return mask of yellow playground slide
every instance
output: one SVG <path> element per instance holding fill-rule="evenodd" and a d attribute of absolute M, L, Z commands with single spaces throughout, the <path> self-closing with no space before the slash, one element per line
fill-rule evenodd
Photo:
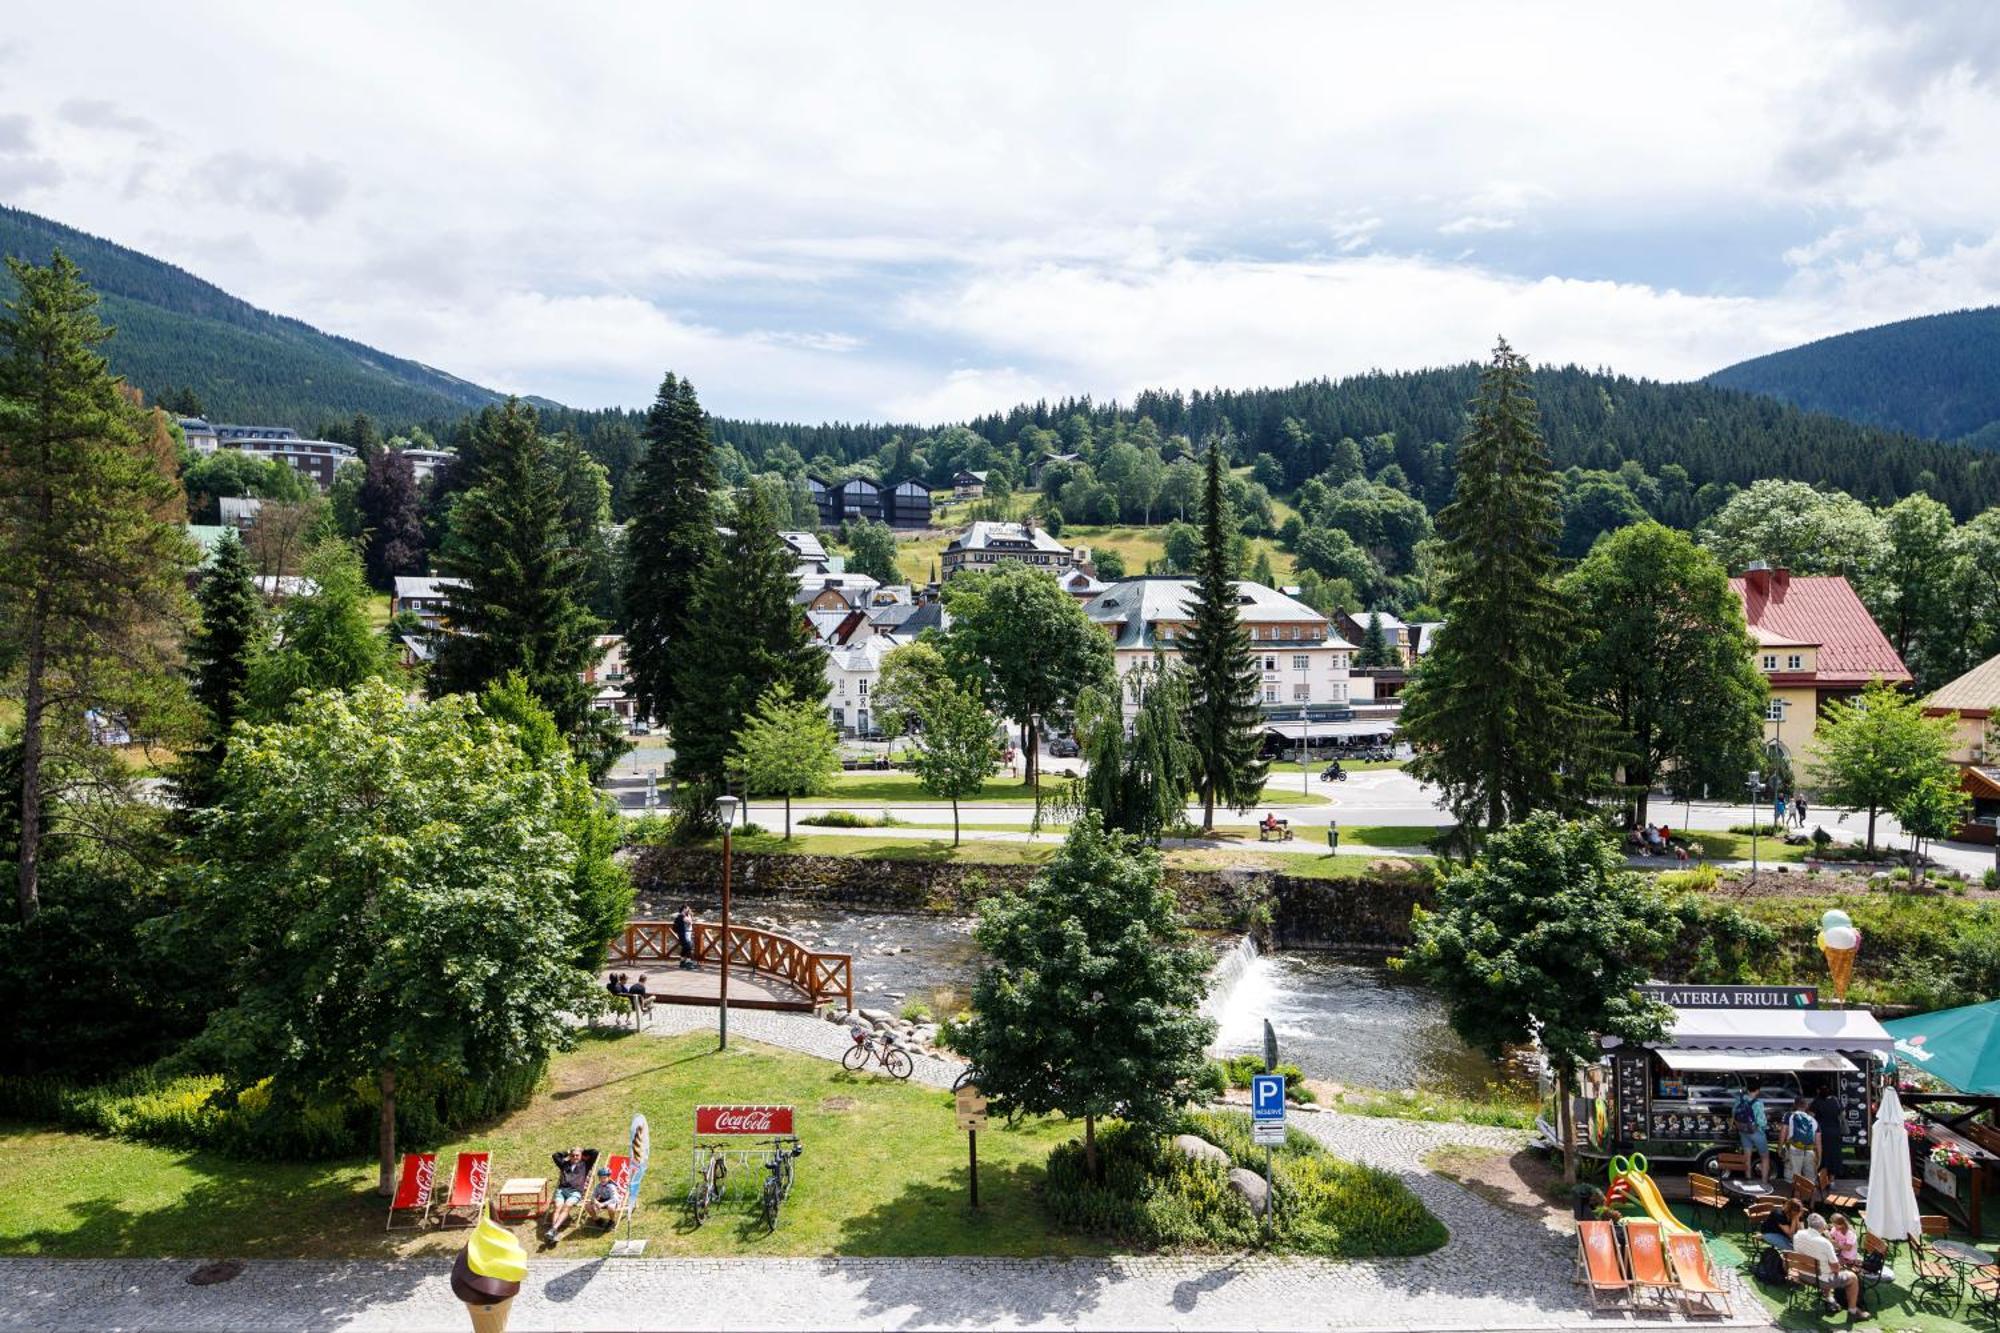
<path fill-rule="evenodd" d="M 1647 1162 L 1642 1154 L 1634 1154 L 1630 1159 L 1622 1156 L 1613 1158 L 1609 1165 L 1610 1174 L 1614 1182 L 1623 1183 L 1627 1197 L 1640 1205 L 1647 1215 L 1660 1224 L 1666 1233 L 1695 1234 L 1693 1229 L 1681 1222 L 1671 1210 L 1647 1170 Z"/>

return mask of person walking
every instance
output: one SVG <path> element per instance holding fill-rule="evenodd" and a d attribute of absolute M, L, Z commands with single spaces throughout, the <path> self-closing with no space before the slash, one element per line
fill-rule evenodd
<path fill-rule="evenodd" d="M 1761 1178 L 1768 1183 L 1771 1177 L 1771 1166 L 1767 1124 L 1767 1109 L 1760 1095 L 1754 1096 L 1747 1090 L 1738 1088 L 1732 1110 L 1732 1122 L 1738 1136 L 1741 1149 L 1750 1163 L 1746 1168 L 1746 1174 L 1752 1166 L 1756 1167 Z"/>
<path fill-rule="evenodd" d="M 1818 1131 L 1818 1178 L 1824 1188 L 1844 1173 L 1843 1103 L 1839 1095 L 1837 1078 L 1829 1078 L 1810 1105 L 1810 1112 Z"/>
<path fill-rule="evenodd" d="M 1796 826 L 1802 830 L 1805 826 L 1808 818 L 1808 802 L 1802 793 L 1795 796 L 1793 803 L 1793 813 Z"/>
<path fill-rule="evenodd" d="M 695 954 L 693 926 L 694 920 L 690 905 L 684 904 L 674 919 L 673 926 L 681 954 L 679 965 L 682 970 L 698 970 Z"/>

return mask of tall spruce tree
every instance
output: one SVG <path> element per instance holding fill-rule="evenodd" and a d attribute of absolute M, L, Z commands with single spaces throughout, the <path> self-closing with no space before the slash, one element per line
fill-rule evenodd
<path fill-rule="evenodd" d="M 1396 664 L 1396 657 L 1391 647 L 1379 612 L 1370 612 L 1364 630 L 1355 664 L 1363 668 L 1385 668 Z"/>
<path fill-rule="evenodd" d="M 421 574 L 426 567 L 422 509 L 412 463 L 402 451 L 382 449 L 369 456 L 356 501 L 366 535 L 365 561 L 369 585 L 384 591 L 391 589 L 397 576 Z"/>
<path fill-rule="evenodd" d="M 217 793 L 215 778 L 227 751 L 230 732 L 242 707 L 252 658 L 265 641 L 263 608 L 245 548 L 233 530 L 225 533 L 195 593 L 200 620 L 186 647 L 192 696 L 201 713 L 199 741 L 183 755 L 175 777 L 182 806 L 195 809 L 211 804 Z"/>
<path fill-rule="evenodd" d="M 566 519 L 561 479 L 532 407 L 512 399 L 499 412 L 481 415 L 478 469 L 452 511 L 451 539 L 439 561 L 443 574 L 463 580 L 448 593 L 450 630 L 439 642 L 431 680 L 433 693 L 476 693 L 516 672 L 596 777 L 616 754 L 616 742 L 591 706 L 592 690 L 581 675 L 603 655 L 595 640 L 605 627 L 588 609 L 591 572 Z"/>
<path fill-rule="evenodd" d="M 1595 712 L 1575 705 L 1565 690 L 1564 669 L 1573 620 L 1556 586 L 1562 496 L 1542 436 L 1527 363 L 1502 339 L 1481 376 L 1470 425 L 1456 455 L 1457 485 L 1453 500 L 1437 517 L 1440 540 L 1438 587 L 1445 623 L 1407 692 L 1401 725 L 1417 753 L 1410 771 L 1437 787 L 1469 836 L 1492 831 L 1537 809 L 1573 810 L 1587 796 L 1604 758 L 1590 749 L 1601 730 Z"/>
<path fill-rule="evenodd" d="M 630 504 L 631 517 L 625 540 L 625 610 L 627 660 L 639 715 L 665 719 L 676 713 L 676 659 L 679 637 L 689 632 L 697 585 L 717 550 L 714 499 L 719 483 L 713 443 L 692 383 L 668 373 L 663 380 L 645 423 L 646 454 L 636 469 Z"/>
<path fill-rule="evenodd" d="M 1224 494 L 1221 449 L 1211 446 L 1208 453 L 1203 502 L 1201 542 L 1188 609 L 1190 621 L 1180 644 L 1188 694 L 1188 738 L 1193 750 L 1194 787 L 1201 795 L 1204 831 L 1212 831 L 1217 802 L 1241 811 L 1257 801 L 1264 785 L 1268 763 L 1261 757 L 1260 675 L 1251 654 L 1250 635 L 1241 620 L 1231 556 L 1231 525 Z"/>
<path fill-rule="evenodd" d="M 195 553 L 174 515 L 182 512 L 179 481 L 149 446 L 146 415 L 125 396 L 97 348 L 111 335 L 96 314 L 97 297 L 68 258 L 57 251 L 46 268 L 7 259 L 20 293 L 0 314 L 0 603 L 6 609 L 0 656 L 11 669 L 8 693 L 20 706 L 20 827 L 17 886 L 22 920 L 31 920 L 39 908 L 42 855 L 56 793 L 124 780 L 115 755 L 94 741 L 91 713 L 114 720 L 135 736 L 161 736 L 189 720 L 179 670 L 177 625 L 187 617 L 186 578 Z"/>
<path fill-rule="evenodd" d="M 674 654 L 678 671 L 668 718 L 674 745 L 676 774 L 688 782 L 712 786 L 725 781 L 735 740 L 759 703 L 775 686 L 787 686 L 794 704 L 823 702 L 827 691 L 823 652 L 816 646 L 794 597 L 793 560 L 766 499 L 758 488 L 745 488 L 739 495 L 729 535 L 703 572 L 685 628 L 677 627 Z"/>

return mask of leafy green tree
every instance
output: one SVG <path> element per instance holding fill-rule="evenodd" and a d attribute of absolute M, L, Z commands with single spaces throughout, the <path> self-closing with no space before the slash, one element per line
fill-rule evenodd
<path fill-rule="evenodd" d="M 1433 987 L 1446 1001 L 1451 1026 L 1465 1041 L 1497 1057 L 1505 1046 L 1537 1042 L 1560 1090 L 1560 1129 L 1570 1176 L 1575 1177 L 1575 1128 L 1569 1111 L 1577 1070 L 1598 1058 L 1601 1034 L 1632 1042 L 1658 1041 L 1672 1010 L 1643 998 L 1639 990 L 1674 939 L 1672 911 L 1642 877 L 1625 869 L 1619 850 L 1599 830 L 1540 812 L 1491 835 L 1477 860 L 1449 875 L 1438 896 L 1439 908 L 1414 912 L 1412 944 L 1397 964 Z"/>
<path fill-rule="evenodd" d="M 1559 585 L 1577 623 L 1567 685 L 1576 698 L 1596 704 L 1612 716 L 1634 822 L 1647 823 L 1649 791 L 1672 769 L 1692 791 L 1707 783 L 1726 791 L 1757 765 L 1767 687 L 1756 668 L 1741 605 L 1719 560 L 1682 534 L 1650 520 L 1606 535 Z"/>
<path fill-rule="evenodd" d="M 384 591 L 393 588 L 396 576 L 423 574 L 427 565 L 421 506 L 413 466 L 401 450 L 379 450 L 369 459 L 355 500 L 365 534 L 365 562 L 370 585 Z"/>
<path fill-rule="evenodd" d="M 984 901 L 974 937 L 990 961 L 973 988 L 973 1018 L 953 1032 L 954 1047 L 969 1059 L 973 1079 L 1005 1116 L 1059 1114 L 1084 1120 L 1086 1169 L 1098 1173 L 1095 1122 L 1106 1115 L 1160 1128 L 1193 1097 L 1214 1025 L 1198 1012 L 1211 959 L 1181 923 L 1155 853 L 1123 834 L 1107 832 L 1096 812 L 1086 811 L 1073 826 L 1054 860 L 1021 891 L 1005 891 Z"/>
<path fill-rule="evenodd" d="M 1381 621 L 1380 613 L 1370 611 L 1365 627 L 1355 663 L 1360 668 L 1387 668 L 1400 665 L 1399 656 L 1391 645 Z"/>
<path fill-rule="evenodd" d="M 1103 818 L 1107 828 L 1157 842 L 1170 829 L 1180 824 L 1196 779 L 1196 755 L 1184 729 L 1188 706 L 1185 673 L 1156 655 L 1155 662 L 1135 668 L 1119 684 L 1091 687 L 1078 703 L 1077 733 L 1087 759 L 1082 796 L 1086 804 Z M 1128 738 L 1121 700 L 1129 694 L 1137 703 Z"/>
<path fill-rule="evenodd" d="M 793 701 L 787 683 L 780 681 L 767 691 L 739 732 L 730 765 L 742 778 L 747 796 L 782 796 L 785 801 L 785 839 L 790 840 L 792 799 L 826 792 L 840 769 L 837 737 L 819 699 Z"/>
<path fill-rule="evenodd" d="M 260 498 L 270 502 L 303 503 L 313 497 L 312 485 L 296 470 L 278 459 L 262 457 L 234 449 L 223 449 L 196 459 L 183 476 L 191 522 L 212 523 L 219 522 L 219 499 L 224 496 Z"/>
<path fill-rule="evenodd" d="M 1885 546 L 1883 558 L 1862 588 L 1872 613 L 1917 679 L 1920 690 L 1937 687 L 1956 674 L 1964 636 L 1954 604 L 1963 591 L 1954 544 L 1957 531 L 1949 508 L 1925 495 L 1912 495 L 1901 500 L 1882 515 Z"/>
<path fill-rule="evenodd" d="M 669 718 L 677 774 L 686 781 L 713 784 L 725 781 L 737 733 L 774 686 L 785 685 L 795 703 L 822 707 L 827 690 L 823 652 L 813 641 L 805 619 L 793 599 L 792 557 L 761 494 L 753 489 L 740 492 L 728 539 L 703 572 L 686 627 L 675 644 L 681 678 L 670 696 L 675 706 Z"/>
<path fill-rule="evenodd" d="M 945 585 L 944 598 L 953 623 L 940 645 L 954 680 L 977 685 L 988 704 L 1024 727 L 1027 777 L 1036 779 L 1042 731 L 1068 717 L 1084 688 L 1111 679 L 1114 658 L 1107 634 L 1085 614 L 1080 603 L 1045 572 L 1016 562 L 1005 562 L 993 570 L 957 576 Z"/>
<path fill-rule="evenodd" d="M 347 541 L 360 542 L 366 534 L 368 523 L 360 505 L 360 493 L 366 478 L 367 466 L 356 459 L 340 464 L 326 494 L 330 520 L 334 533 Z"/>
<path fill-rule="evenodd" d="M 1298 566 L 1330 580 L 1342 580 L 1359 589 L 1373 589 L 1380 581 L 1380 571 L 1368 554 L 1345 532 L 1337 528 L 1316 528 L 1303 531 L 1294 546 Z"/>
<path fill-rule="evenodd" d="M 41 857 L 59 793 L 87 784 L 123 784 L 116 757 L 94 742 L 91 713 L 116 720 L 136 736 L 171 734 L 191 722 L 180 675 L 175 628 L 187 619 L 186 577 L 195 555 L 178 522 L 182 496 L 176 479 L 149 445 L 146 415 L 127 398 L 97 349 L 111 336 L 96 314 L 97 298 L 69 259 L 57 252 L 45 268 L 8 258 L 19 293 L 0 316 L 0 604 L 7 611 L 0 632 L 0 661 L 10 669 L 8 694 L 19 704 L 21 756 L 17 891 L 24 923 L 38 911 Z"/>
<path fill-rule="evenodd" d="M 1734 496 L 1702 528 L 1701 539 L 1732 572 L 1739 572 L 1758 559 L 1802 574 L 1843 574 L 1862 584 L 1886 556 L 1887 542 L 1881 519 L 1863 503 L 1840 491 L 1823 491 L 1804 481 L 1764 478 Z"/>
<path fill-rule="evenodd" d="M 275 721 L 288 713 L 300 691 L 355 688 L 368 679 L 392 674 L 396 667 L 390 642 L 376 631 L 369 617 L 368 594 L 360 559 L 349 545 L 336 539 L 323 542 L 308 553 L 302 569 L 310 589 L 285 600 L 276 616 L 276 637 L 269 649 L 253 656 L 244 685 L 242 715 L 260 721 Z"/>
<path fill-rule="evenodd" d="M 691 383 L 668 373 L 644 421 L 645 455 L 635 470 L 625 548 L 624 598 L 628 666 L 639 715 L 666 719 L 676 710 L 677 640 L 690 631 L 698 583 L 717 550 L 714 501 L 720 482 L 708 424 Z"/>
<path fill-rule="evenodd" d="M 997 762 L 996 721 L 975 689 L 963 688 L 947 680 L 921 696 L 922 729 L 916 734 L 912 766 L 920 785 L 929 795 L 952 802 L 955 848 L 961 841 L 959 806 L 961 799 L 978 794 Z"/>
<path fill-rule="evenodd" d="M 1277 576 L 1267 549 L 1259 548 L 1256 561 L 1250 571 L 1249 580 L 1262 586 L 1274 588 L 1278 586 Z"/>
<path fill-rule="evenodd" d="M 1193 570 L 1199 562 L 1201 549 L 1201 533 L 1193 526 L 1179 520 L 1168 525 L 1163 537 L 1164 553 L 1171 571 L 1185 573 Z M 1194 503 L 1199 504 L 1199 497 Z"/>
<path fill-rule="evenodd" d="M 1565 490 L 1559 553 L 1566 559 L 1582 559 L 1602 535 L 1646 520 L 1646 511 L 1626 485 L 1614 476 L 1602 473 L 1592 473 L 1577 477 Z"/>
<path fill-rule="evenodd" d="M 1834 698 L 1825 704 L 1807 763 L 1808 777 L 1820 802 L 1834 806 L 1868 811 L 1866 846 L 1872 850 L 1877 816 L 1882 809 L 1894 810 L 1906 795 L 1930 781 L 1957 782 L 1957 770 L 1951 759 L 1955 723 L 1953 717 L 1926 717 L 1922 699 L 1905 694 L 1878 680 L 1870 683 L 1858 698 Z"/>
<path fill-rule="evenodd" d="M 290 719 L 241 731 L 221 772 L 223 799 L 189 849 L 192 881 L 174 936 L 230 960 L 230 1001 L 213 1015 L 195 1049 L 216 1060 L 237 1089 L 272 1078 L 272 1095 L 297 1105 L 346 1104 L 359 1080 L 379 1094 L 379 1190 L 393 1189 L 398 1094 L 455 1083 L 475 1086 L 539 1063 L 574 1041 L 573 1015 L 592 1009 L 603 939 L 587 954 L 578 951 L 577 849 L 553 795 L 588 781 L 564 751 L 532 763 L 509 728 L 486 721 L 467 696 L 413 705 L 399 690 L 377 679 L 350 693 L 317 692 L 299 700 Z"/>
<path fill-rule="evenodd" d="M 1573 621 L 1557 590 L 1555 541 L 1559 528 L 1559 486 L 1551 472 L 1526 361 L 1502 340 L 1483 374 L 1467 433 L 1457 452 L 1457 495 L 1438 517 L 1441 543 L 1437 581 L 1445 622 L 1406 693 L 1402 726 L 1416 753 L 1410 772 L 1441 789 L 1445 803 L 1468 833 L 1491 832 L 1537 809 L 1580 807 L 1598 764 L 1580 759 L 1578 741 L 1595 730 L 1595 718 L 1569 700 L 1562 675 Z"/>
<path fill-rule="evenodd" d="M 1096 570 L 1097 577 L 1106 582 L 1116 582 L 1127 578 L 1127 567 L 1123 556 L 1119 551 L 1109 548 L 1101 548 L 1093 551 L 1092 562 Z"/>
<path fill-rule="evenodd" d="M 850 520 L 842 525 L 841 539 L 850 551 L 847 567 L 850 571 L 874 578 L 882 585 L 892 585 L 905 582 L 897 566 L 894 534 L 886 524 L 861 520 Z"/>
<path fill-rule="evenodd" d="M 439 638 L 430 681 L 432 693 L 477 693 L 510 673 L 520 673 L 593 774 L 601 776 L 620 750 L 607 716 L 592 709 L 592 688 L 582 677 L 603 655 L 597 637 L 606 626 L 589 611 L 592 574 L 566 511 L 560 473 L 532 408 L 514 399 L 503 406 L 479 417 L 475 472 L 451 513 L 451 539 L 438 559 L 442 572 L 461 581 L 448 591 L 451 632 Z"/>
<path fill-rule="evenodd" d="M 214 799 L 214 779 L 227 752 L 230 733 L 244 701 L 252 661 L 265 645 L 265 621 L 262 604 L 243 545 L 233 531 L 223 535 L 195 593 L 200 619 L 186 646 L 192 699 L 201 712 L 200 738 L 182 757 L 174 775 L 179 797 L 184 806 L 200 808 Z"/>
<path fill-rule="evenodd" d="M 1262 729 L 1258 670 L 1250 650 L 1250 638 L 1238 611 L 1236 583 L 1228 553 L 1229 518 L 1222 492 L 1220 455 L 1211 449 L 1207 465 L 1200 560 L 1187 600 L 1188 623 L 1181 637 L 1180 660 L 1187 677 L 1187 735 L 1193 751 L 1195 783 L 1203 808 L 1203 831 L 1212 833 L 1217 803 L 1242 811 L 1262 794 L 1268 763 L 1261 757 Z"/>
<path fill-rule="evenodd" d="M 932 641 L 922 639 L 896 647 L 885 654 L 871 700 L 877 724 L 892 739 L 921 729 L 928 700 L 939 691 L 952 687 L 950 670 L 943 655 Z"/>
<path fill-rule="evenodd" d="M 1970 805 L 1970 795 L 1964 790 L 1956 768 L 1934 769 L 1911 786 L 1899 799 L 1894 812 L 1903 831 L 1911 840 L 1912 864 L 1911 882 L 1913 887 L 1921 887 L 1925 877 L 1925 858 L 1927 844 L 1953 835 L 1964 820 Z"/>

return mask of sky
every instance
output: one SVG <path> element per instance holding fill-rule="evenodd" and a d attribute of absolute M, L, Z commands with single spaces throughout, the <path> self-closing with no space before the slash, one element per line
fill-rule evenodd
<path fill-rule="evenodd" d="M 711 412 L 789 420 L 947 421 L 1037 398 L 1265 384 L 1472 361 L 1503 335 L 1533 359 L 1679 380 L 1816 337 L 1921 314 L 2000 302 L 2000 5 L 1987 3 L 1361 4 L 613 4 L 66 4 L 18 6 L 0 39 L 0 199 L 173 262 L 256 304 L 494 387 L 583 406 L 644 405 L 666 369 L 691 377 Z"/>

